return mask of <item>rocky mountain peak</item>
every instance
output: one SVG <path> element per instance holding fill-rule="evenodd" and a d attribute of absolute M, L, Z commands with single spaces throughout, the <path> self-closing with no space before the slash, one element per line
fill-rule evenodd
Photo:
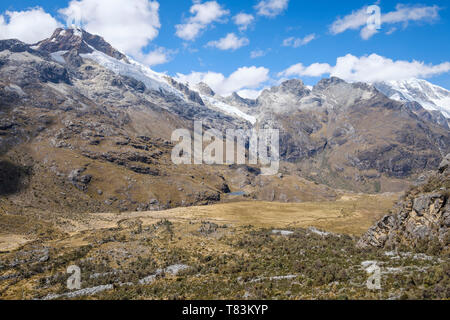
<path fill-rule="evenodd" d="M 243 99 L 237 92 L 233 92 L 232 94 L 232 98 L 235 99 L 239 100 L 243 100 Z"/>
<path fill-rule="evenodd" d="M 237 92 L 233 92 L 232 95 L 226 98 L 227 103 L 238 106 L 244 107 L 248 107 L 255 106 L 256 104 L 256 100 L 251 99 L 247 99 L 240 96 Z"/>
<path fill-rule="evenodd" d="M 75 51 L 79 54 L 85 54 L 92 53 L 95 49 L 105 54 L 118 60 L 128 61 L 126 56 L 114 48 L 100 36 L 91 34 L 80 28 L 75 27 L 65 29 L 61 28 L 56 29 L 52 36 L 49 38 L 39 42 L 33 46 L 34 49 L 50 53 L 65 51 Z"/>
<path fill-rule="evenodd" d="M 278 100 L 280 96 L 290 97 L 286 99 L 297 99 L 301 98 L 310 94 L 311 92 L 304 84 L 301 80 L 297 79 L 292 79 L 282 82 L 279 86 L 275 86 L 269 89 L 264 90 L 258 98 L 257 101 L 260 104 L 266 104 L 266 105 L 275 103 L 275 100 Z"/>
<path fill-rule="evenodd" d="M 215 92 L 205 83 L 203 82 L 201 82 L 196 85 L 195 84 L 195 88 L 200 94 L 213 97 L 214 95 L 215 97 Z"/>
<path fill-rule="evenodd" d="M 313 89 L 318 90 L 323 90 L 336 85 L 346 83 L 345 81 L 337 77 L 331 77 L 329 78 L 325 78 L 321 80 L 315 85 Z"/>
<path fill-rule="evenodd" d="M 304 85 L 303 81 L 302 81 L 298 79 L 292 79 L 290 80 L 284 81 L 279 87 L 274 90 L 279 91 L 292 93 L 296 95 L 302 96 L 309 92 L 310 90 Z"/>

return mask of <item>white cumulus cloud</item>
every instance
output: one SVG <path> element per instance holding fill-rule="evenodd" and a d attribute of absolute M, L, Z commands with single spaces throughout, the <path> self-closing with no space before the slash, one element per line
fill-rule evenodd
<path fill-rule="evenodd" d="M 413 60 L 414 61 L 394 60 L 375 54 L 359 57 L 348 54 L 345 56 L 337 58 L 335 66 L 324 63 L 315 63 L 306 67 L 300 63 L 292 66 L 277 75 L 280 77 L 301 76 L 310 76 L 317 77 L 330 74 L 329 75 L 338 77 L 347 81 L 354 82 L 358 81 L 365 82 L 371 82 L 395 80 L 403 80 L 413 78 L 429 78 L 436 75 L 450 72 L 450 62 L 445 62 L 435 65 Z"/>
<path fill-rule="evenodd" d="M 309 43 L 315 39 L 317 35 L 313 34 L 309 34 L 311 35 L 308 35 L 303 38 L 298 38 L 292 37 L 288 38 L 283 41 L 283 46 L 290 47 L 299 48 L 297 47 L 303 46 Z"/>
<path fill-rule="evenodd" d="M 35 43 L 51 36 L 55 29 L 61 26 L 61 24 L 49 14 L 45 12 L 42 8 L 37 7 L 23 11 L 7 11 L 3 14 L 0 14 L 0 39 L 11 39 L 13 38 L 18 39 L 26 43 Z"/>
<path fill-rule="evenodd" d="M 70 26 L 74 24 L 81 27 L 90 33 L 100 35 L 115 48 L 150 66 L 166 63 L 171 59 L 175 51 L 159 47 L 149 52 L 146 49 L 151 42 L 158 36 L 161 25 L 159 15 L 160 2 L 153 0 L 127 0 L 125 4 L 123 0 L 71 0 L 68 7 L 58 10 L 66 20 L 66 24 Z"/>
<path fill-rule="evenodd" d="M 127 0 L 125 4 L 123 0 L 72 0 L 67 8 L 62 9 L 59 11 L 66 19 L 69 25 L 72 23 L 79 25 L 88 32 L 102 36 L 116 48 L 127 53 L 136 55 L 141 52 L 141 49 L 148 45 L 150 41 L 157 37 L 161 26 L 159 18 L 159 4 L 157 1 L 139 0 Z"/>
<path fill-rule="evenodd" d="M 317 77 L 331 72 L 332 68 L 329 64 L 323 63 L 316 63 L 309 65 L 311 66 L 305 67 L 302 63 L 298 63 L 298 64 L 293 65 L 288 68 L 282 72 L 278 74 L 279 77 L 300 76 L 306 76 Z"/>
<path fill-rule="evenodd" d="M 288 7 L 289 0 L 261 0 L 255 7 L 256 10 L 258 15 L 269 17 L 273 17 L 277 16 L 287 9 Z"/>
<path fill-rule="evenodd" d="M 209 1 L 202 3 L 198 0 L 194 0 L 194 4 L 190 8 L 191 17 L 187 19 L 186 23 L 177 25 L 175 26 L 176 30 L 176 35 L 180 38 L 187 41 L 191 41 L 196 39 L 204 29 L 206 29 L 211 23 L 216 22 L 220 22 L 223 17 L 229 14 L 229 10 L 224 9 L 217 1 Z"/>
<path fill-rule="evenodd" d="M 239 96 L 243 97 L 241 98 L 251 99 L 255 99 L 259 97 L 263 91 L 263 90 L 269 88 L 267 87 L 261 89 L 260 90 L 244 89 L 237 92 Z"/>
<path fill-rule="evenodd" d="M 258 50 L 251 51 L 250 56 L 253 59 L 259 58 L 265 56 L 270 50 L 271 49 L 263 50 L 258 49 Z"/>
<path fill-rule="evenodd" d="M 177 80 L 184 83 L 188 83 L 192 86 L 201 82 L 208 84 L 216 93 L 226 96 L 234 92 L 242 92 L 247 93 L 251 92 L 246 90 L 259 88 L 263 83 L 269 80 L 269 72 L 268 68 L 251 66 L 252 67 L 241 67 L 227 77 L 225 77 L 222 73 L 212 72 L 193 72 L 187 75 L 178 73 L 176 77 Z"/>
<path fill-rule="evenodd" d="M 140 53 L 135 56 L 136 59 L 149 66 L 154 66 L 162 64 L 164 64 L 170 61 L 177 52 L 177 51 L 164 48 L 165 47 L 157 47 L 157 48 L 147 53 Z"/>
<path fill-rule="evenodd" d="M 236 15 L 233 18 L 234 23 L 238 26 L 240 31 L 244 31 L 247 30 L 248 27 L 255 19 L 253 15 L 244 13 L 240 13 Z"/>
<path fill-rule="evenodd" d="M 381 15 L 381 19 L 382 27 L 385 23 L 386 25 L 402 23 L 405 28 L 409 22 L 416 22 L 420 21 L 429 22 L 433 22 L 439 19 L 439 10 L 442 9 L 435 5 L 431 6 L 415 5 L 416 6 L 408 5 L 398 4 L 395 10 Z M 366 12 L 368 7 L 364 7 L 355 11 L 350 14 L 341 18 L 336 19 L 330 27 L 330 32 L 336 35 L 344 32 L 348 30 L 360 30 L 361 37 L 365 40 L 371 38 L 374 34 L 378 33 L 378 30 L 367 27 L 367 24 L 370 14 Z M 391 34 L 394 29 L 390 28 Z"/>
<path fill-rule="evenodd" d="M 215 47 L 221 50 L 236 50 L 240 48 L 249 44 L 249 40 L 248 39 L 244 37 L 240 38 L 238 37 L 233 33 L 229 33 L 227 36 L 216 41 L 212 41 L 208 42 L 207 46 L 210 47 Z"/>

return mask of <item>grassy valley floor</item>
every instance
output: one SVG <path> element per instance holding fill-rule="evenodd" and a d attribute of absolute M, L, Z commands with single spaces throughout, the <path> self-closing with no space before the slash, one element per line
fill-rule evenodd
<path fill-rule="evenodd" d="M 1 232 L 0 241 L 0 299 L 398 299 L 405 298 L 436 299 L 449 298 L 449 280 L 450 266 L 448 256 L 434 252 L 432 247 L 425 253 L 391 252 L 380 249 L 361 250 L 356 247 L 357 238 L 377 220 L 388 212 L 399 194 L 367 195 L 343 195 L 338 201 L 294 204 L 259 202 L 235 202 L 201 207 L 179 208 L 165 211 L 124 213 L 82 214 L 71 217 L 52 216 L 49 212 L 41 215 L 45 218 L 0 215 Z M 72 264 L 81 268 L 81 290 L 69 290 L 66 284 L 69 277 L 66 270 Z M 368 290 L 366 283 L 370 275 L 367 271 L 375 265 L 381 269 L 381 290 Z M 16 222 L 21 228 L 5 228 Z"/>

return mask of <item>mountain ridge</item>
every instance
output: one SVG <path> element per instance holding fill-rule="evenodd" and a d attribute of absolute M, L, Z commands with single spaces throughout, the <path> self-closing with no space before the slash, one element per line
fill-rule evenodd
<path fill-rule="evenodd" d="M 387 81 L 374 83 L 374 86 L 383 93 L 394 100 L 408 102 L 416 102 L 429 111 L 440 111 L 447 119 L 450 118 L 450 92 L 446 89 L 421 79 L 406 79 L 408 80 L 394 81 Z"/>
<path fill-rule="evenodd" d="M 335 199 L 341 190 L 364 192 L 386 192 L 403 190 L 418 176 L 437 167 L 445 154 L 450 152 L 450 136 L 449 131 L 425 117 L 420 117 L 405 104 L 388 98 L 373 87 L 363 83 L 349 83 L 337 78 L 323 79 L 311 91 L 300 79 L 287 81 L 266 91 L 256 100 L 242 99 L 237 95 L 222 98 L 204 85 L 202 93 L 163 74 L 159 74 L 127 57 L 118 54 L 100 38 L 81 30 L 65 31 L 59 28 L 50 38 L 30 46 L 15 40 L 0 41 L 0 90 L 2 119 L 0 123 L 0 148 L 4 159 L 18 167 L 5 173 L 29 172 L 17 181 L 18 193 L 8 196 L 6 207 L 17 208 L 25 206 L 66 211 L 152 210 L 229 201 L 229 191 L 241 194 L 243 199 L 291 202 Z M 271 177 L 261 177 L 258 166 L 176 166 L 171 162 L 172 132 L 179 128 L 193 129 L 193 121 L 202 120 L 205 129 L 215 128 L 223 132 L 228 129 L 274 128 L 280 130 L 281 174 Z M 40 203 L 38 198 L 45 198 L 50 203 Z"/>

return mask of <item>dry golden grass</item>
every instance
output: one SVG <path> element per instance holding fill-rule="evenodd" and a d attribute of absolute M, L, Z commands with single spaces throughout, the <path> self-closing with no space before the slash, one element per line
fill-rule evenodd
<path fill-rule="evenodd" d="M 202 221 L 207 221 L 238 226 L 249 225 L 266 228 L 303 228 L 313 226 L 329 232 L 349 234 L 358 236 L 363 234 L 372 224 L 386 214 L 398 198 L 399 194 L 384 194 L 380 195 L 347 195 L 334 202 L 285 203 L 252 201 L 219 204 L 206 206 L 178 208 L 163 211 L 141 212 L 79 214 L 73 217 L 61 217 L 54 220 L 55 227 L 73 236 L 83 231 L 116 228 L 118 221 L 125 219 L 141 219 L 144 225 L 150 225 L 162 219 L 168 219 L 175 222 Z M 11 226 L 1 231 L 0 251 L 8 251 L 17 247 L 34 238 L 30 233 L 36 223 L 23 217 L 3 216 L 3 224 Z M 22 223 L 12 230 L 12 220 Z"/>
<path fill-rule="evenodd" d="M 361 235 L 376 221 L 386 214 L 398 198 L 398 194 L 384 194 L 382 195 L 361 195 L 343 196 L 338 201 L 332 202 L 280 203 L 251 201 L 221 204 L 197 207 L 179 208 L 156 212 L 140 212 L 116 214 L 108 213 L 91 215 L 89 224 L 86 228 L 100 229 L 112 227 L 121 219 L 131 219 L 140 218 L 146 226 L 162 219 L 169 219 L 173 221 L 206 220 L 213 222 L 237 225 L 252 225 L 256 227 L 283 228 L 309 227 L 313 226 L 331 232 L 355 235 Z"/>
<path fill-rule="evenodd" d="M 272 227 L 276 228 L 295 227 L 305 227 L 314 226 L 331 232 L 361 235 L 378 219 L 388 212 L 398 196 L 357 196 L 353 198 L 342 199 L 335 202 L 313 202 L 294 204 L 263 202 L 245 202 L 226 204 L 222 204 L 206 207 L 196 207 L 185 210 L 176 209 L 167 213 L 188 218 L 209 219 L 243 225 L 250 224 L 260 227 Z"/>
<path fill-rule="evenodd" d="M 26 244 L 29 240 L 24 236 L 13 234 L 6 234 L 4 235 L 0 234 L 0 252 L 7 252 L 15 250 L 19 248 L 24 244 Z"/>

